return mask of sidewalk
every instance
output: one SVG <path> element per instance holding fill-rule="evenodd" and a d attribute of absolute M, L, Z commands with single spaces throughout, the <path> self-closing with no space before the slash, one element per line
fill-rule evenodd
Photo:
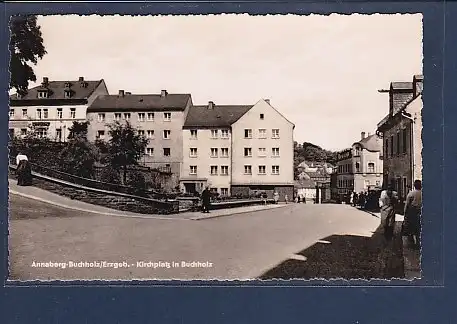
<path fill-rule="evenodd" d="M 420 250 L 412 249 L 408 243 L 407 237 L 402 236 L 402 250 L 404 262 L 405 279 L 412 280 L 421 278 L 421 265 L 420 267 L 421 259 L 421 255 Z M 404 216 L 397 214 L 395 218 L 397 224 L 401 227 L 401 224 L 404 220 Z M 376 217 L 380 218 L 380 212 L 374 212 L 363 210 L 364 211 L 371 214 Z"/>
<path fill-rule="evenodd" d="M 51 192 L 32 186 L 18 186 L 15 180 L 9 179 L 9 193 L 61 207 L 81 212 L 87 212 L 102 215 L 122 217 L 144 218 L 151 219 L 174 220 L 200 220 L 232 215 L 266 210 L 288 206 L 285 204 L 274 205 L 272 204 L 230 208 L 226 209 L 214 210 L 208 214 L 204 214 L 200 212 L 186 212 L 164 216 L 141 214 L 130 212 L 122 211 L 101 206 L 91 204 L 61 196 Z"/>

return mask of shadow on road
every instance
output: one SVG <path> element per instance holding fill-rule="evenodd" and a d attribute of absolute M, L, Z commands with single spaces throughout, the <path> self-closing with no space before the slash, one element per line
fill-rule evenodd
<path fill-rule="evenodd" d="M 379 227 L 371 237 L 348 235 L 334 235 L 324 238 L 313 245 L 297 253 L 295 258 L 288 259 L 259 277 L 263 280 L 274 279 L 311 279 L 315 278 L 328 279 L 342 278 L 347 279 L 381 279 L 404 278 L 404 271 L 401 236 L 397 228 L 395 236 L 391 241 L 387 241 Z"/>

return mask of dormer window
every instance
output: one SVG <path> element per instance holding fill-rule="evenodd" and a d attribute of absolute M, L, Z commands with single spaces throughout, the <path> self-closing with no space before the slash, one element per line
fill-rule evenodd
<path fill-rule="evenodd" d="M 43 98 L 48 98 L 48 91 L 46 90 L 39 90 L 38 93 L 38 98 L 45 99 Z"/>
<path fill-rule="evenodd" d="M 70 88 L 71 85 L 70 82 L 65 82 L 65 88 Z"/>
<path fill-rule="evenodd" d="M 71 98 L 72 93 L 70 89 L 65 89 L 64 92 L 64 98 Z"/>
<path fill-rule="evenodd" d="M 81 87 L 83 88 L 87 88 L 88 84 L 88 83 L 84 81 L 82 82 L 81 83 Z"/>

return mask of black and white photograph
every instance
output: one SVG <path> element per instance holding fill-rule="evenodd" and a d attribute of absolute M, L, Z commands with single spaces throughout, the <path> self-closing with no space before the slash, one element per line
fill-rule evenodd
<path fill-rule="evenodd" d="M 221 14 L 217 15 L 179 15 L 117 16 L 82 15 L 14 16 L 10 18 L 9 164 L 8 169 L 9 198 L 8 281 L 142 280 L 229 280 L 396 279 L 413 280 L 421 278 L 421 224 L 428 215 L 422 215 L 422 97 L 423 83 L 422 14 L 276 15 Z"/>

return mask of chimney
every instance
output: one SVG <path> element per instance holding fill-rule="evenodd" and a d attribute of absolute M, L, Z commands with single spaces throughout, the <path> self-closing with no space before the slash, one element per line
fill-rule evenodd
<path fill-rule="evenodd" d="M 124 97 L 125 93 L 124 95 L 124 90 L 119 90 L 119 97 Z"/>
<path fill-rule="evenodd" d="M 365 134 L 365 132 L 361 132 L 361 139 L 362 141 L 365 137 L 366 132 Z"/>
<path fill-rule="evenodd" d="M 367 135 L 368 137 L 372 135 L 371 134 L 369 131 Z"/>
<path fill-rule="evenodd" d="M 208 104 L 208 109 L 211 109 L 209 110 L 214 109 L 214 105 L 215 106 L 213 101 L 209 101 Z"/>
<path fill-rule="evenodd" d="M 269 105 L 270 103 L 270 99 L 264 99 L 264 101 L 268 103 Z"/>
<path fill-rule="evenodd" d="M 79 82 L 84 82 L 84 77 L 79 77 Z"/>
<path fill-rule="evenodd" d="M 42 85 L 45 87 L 48 85 L 49 81 L 48 77 L 43 77 L 43 80 Z"/>
<path fill-rule="evenodd" d="M 421 75 L 415 75 L 413 78 L 413 87 L 414 97 L 416 97 L 422 92 L 423 88 L 423 76 Z"/>
<path fill-rule="evenodd" d="M 167 90 L 161 90 L 161 97 L 166 97 L 168 94 Z"/>

